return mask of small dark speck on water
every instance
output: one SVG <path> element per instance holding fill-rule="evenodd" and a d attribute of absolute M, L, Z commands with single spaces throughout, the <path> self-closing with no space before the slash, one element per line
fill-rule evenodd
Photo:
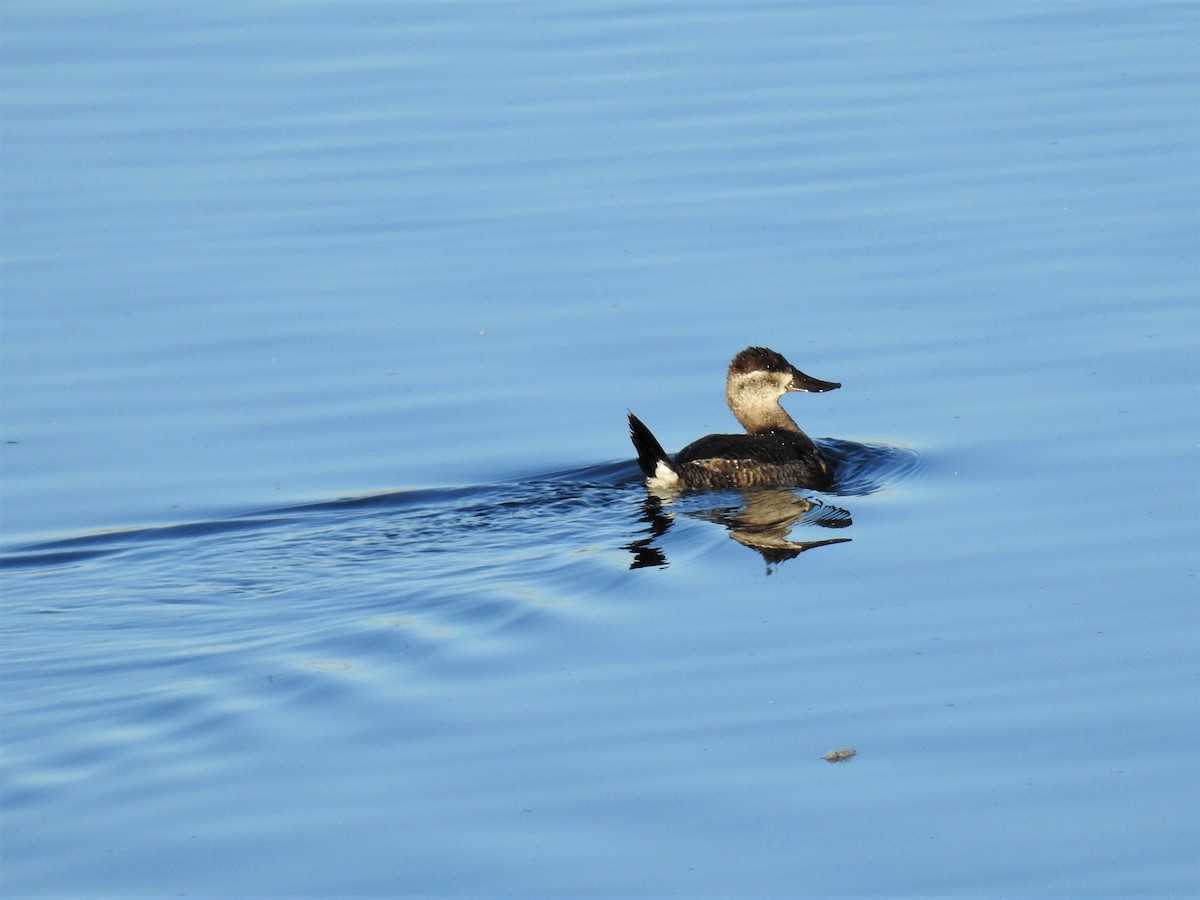
<path fill-rule="evenodd" d="M 852 748 L 846 747 L 829 750 L 822 758 L 831 763 L 835 763 L 847 761 L 856 755 L 856 751 Z"/>

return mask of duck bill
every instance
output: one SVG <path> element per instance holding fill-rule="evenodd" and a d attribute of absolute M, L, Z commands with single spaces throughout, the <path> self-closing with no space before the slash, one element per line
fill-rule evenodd
<path fill-rule="evenodd" d="M 836 389 L 841 387 L 841 383 L 824 381 L 809 376 L 793 368 L 792 373 L 792 383 L 787 390 L 795 392 L 824 392 Z"/>

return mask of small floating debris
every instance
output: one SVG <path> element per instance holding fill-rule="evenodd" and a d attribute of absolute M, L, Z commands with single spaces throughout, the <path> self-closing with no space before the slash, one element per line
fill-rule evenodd
<path fill-rule="evenodd" d="M 856 755 L 856 751 L 853 748 L 847 747 L 829 750 L 822 758 L 831 763 L 837 763 L 847 761 Z"/>

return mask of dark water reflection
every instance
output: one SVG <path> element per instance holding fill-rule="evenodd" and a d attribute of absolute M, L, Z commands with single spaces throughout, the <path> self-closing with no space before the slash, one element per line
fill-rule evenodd
<path fill-rule="evenodd" d="M 684 512 L 683 514 L 725 526 L 731 539 L 759 553 L 769 566 L 793 559 L 805 550 L 850 541 L 849 537 L 807 541 L 792 541 L 789 536 L 793 527 L 804 524 L 835 528 L 851 525 L 850 513 L 787 489 L 758 489 L 739 492 L 740 502 Z M 668 565 L 666 555 L 654 542 L 668 533 L 675 513 L 669 509 L 671 500 L 648 494 L 644 503 L 642 519 L 650 535 L 635 541 L 627 547 L 635 556 L 630 568 Z"/>

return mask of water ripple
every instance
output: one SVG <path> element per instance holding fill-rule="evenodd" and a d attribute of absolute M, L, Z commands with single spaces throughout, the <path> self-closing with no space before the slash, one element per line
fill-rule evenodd
<path fill-rule="evenodd" d="M 462 570 L 477 564 L 468 558 L 483 551 L 534 543 L 543 549 L 574 529 L 598 539 L 607 536 L 613 547 L 629 548 L 633 540 L 635 557 L 644 553 L 643 533 L 629 534 L 632 519 L 644 518 L 640 477 L 633 461 L 618 462 L 570 468 L 511 482 L 460 487 L 382 492 L 246 513 L 222 519 L 99 531 L 12 546 L 0 555 L 0 570 L 41 569 L 76 566 L 106 557 L 142 551 L 226 541 L 244 534 L 272 533 L 278 537 L 266 544 L 292 545 L 301 539 L 312 558 L 362 559 L 366 558 L 459 553 Z M 838 480 L 833 496 L 864 497 L 911 476 L 921 468 L 917 453 L 895 446 L 826 439 L 820 443 L 837 464 Z M 850 523 L 850 514 L 799 491 L 800 504 L 789 507 L 789 528 L 804 517 L 808 523 L 840 528 Z M 680 508 L 728 525 L 728 518 L 712 511 L 697 514 L 694 500 Z M 661 523 L 649 531 L 662 533 Z M 626 512 L 612 517 L 613 508 Z"/>

